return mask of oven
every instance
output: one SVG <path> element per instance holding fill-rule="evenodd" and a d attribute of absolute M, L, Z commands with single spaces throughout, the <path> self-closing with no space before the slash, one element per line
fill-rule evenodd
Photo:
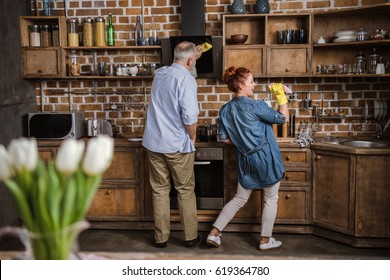
<path fill-rule="evenodd" d="M 223 148 L 209 148 L 203 147 L 201 148 L 197 148 L 195 155 L 194 172 L 195 170 L 195 192 L 197 199 L 197 209 L 223 209 L 224 193 L 224 179 L 223 156 Z M 177 209 L 178 207 L 176 191 L 172 184 L 170 195 L 171 207 L 173 209 Z"/>

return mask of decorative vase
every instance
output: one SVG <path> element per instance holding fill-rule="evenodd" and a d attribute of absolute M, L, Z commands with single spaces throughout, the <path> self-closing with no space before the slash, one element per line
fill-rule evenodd
<path fill-rule="evenodd" d="M 270 13 L 270 8 L 268 0 L 256 0 L 256 1 L 253 7 L 255 13 L 260 14 L 266 14 Z"/>
<path fill-rule="evenodd" d="M 18 236 L 25 248 L 24 256 L 17 258 L 19 259 L 34 260 L 59 260 L 80 259 L 79 254 L 78 237 L 81 232 L 89 227 L 89 223 L 85 221 L 79 221 L 64 228 L 51 232 L 29 232 L 26 228 L 8 227 L 2 228 L 0 231 L 0 236 L 8 234 Z"/>
<path fill-rule="evenodd" d="M 242 0 L 234 0 L 232 5 L 231 8 L 231 13 L 234 14 L 245 14 L 246 11 L 245 6 Z"/>

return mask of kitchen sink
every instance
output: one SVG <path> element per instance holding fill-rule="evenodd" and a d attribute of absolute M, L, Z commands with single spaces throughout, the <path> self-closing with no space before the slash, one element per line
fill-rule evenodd
<path fill-rule="evenodd" d="M 367 148 L 375 148 L 386 147 L 390 146 L 390 143 L 386 143 L 373 141 L 365 140 L 346 140 L 348 141 L 343 141 L 339 143 L 342 145 L 344 145 L 352 147 Z"/>

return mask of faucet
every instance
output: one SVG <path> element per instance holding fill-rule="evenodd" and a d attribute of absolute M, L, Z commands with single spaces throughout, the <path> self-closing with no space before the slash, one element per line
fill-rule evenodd
<path fill-rule="evenodd" d="M 370 120 L 374 121 L 378 124 L 379 130 L 379 132 L 377 136 L 375 136 L 379 139 L 383 139 L 384 131 L 383 127 L 382 127 L 381 123 L 378 119 L 374 118 L 370 118 L 366 119 L 366 123 L 367 122 Z M 388 126 L 386 123 L 386 130 Z M 388 122 L 388 123 L 390 122 L 390 118 Z"/>

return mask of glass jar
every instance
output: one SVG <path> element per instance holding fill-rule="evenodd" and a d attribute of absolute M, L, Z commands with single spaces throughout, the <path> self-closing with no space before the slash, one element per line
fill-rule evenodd
<path fill-rule="evenodd" d="M 52 46 L 56 47 L 60 46 L 59 37 L 59 25 L 52 25 L 51 28 L 52 42 Z"/>
<path fill-rule="evenodd" d="M 79 46 L 79 41 L 78 24 L 78 20 L 74 18 L 71 18 L 67 20 L 67 32 L 68 46 Z"/>
<path fill-rule="evenodd" d="M 42 47 L 46 47 L 51 46 L 51 31 L 50 33 L 49 25 L 41 25 L 40 28 L 40 35 L 41 45 Z"/>
<path fill-rule="evenodd" d="M 40 47 L 40 32 L 39 25 L 29 25 L 29 43 L 30 47 Z"/>
<path fill-rule="evenodd" d="M 85 46 L 89 47 L 93 46 L 93 22 L 92 18 L 86 18 L 83 23 L 83 46 Z"/>
<path fill-rule="evenodd" d="M 95 46 L 106 46 L 105 39 L 105 19 L 102 17 L 97 17 L 95 21 L 95 42 Z"/>
<path fill-rule="evenodd" d="M 80 68 L 81 70 L 80 64 L 79 64 L 77 55 L 75 50 L 72 50 L 68 57 L 67 70 L 68 77 L 69 76 L 79 76 L 80 74 Z"/>

